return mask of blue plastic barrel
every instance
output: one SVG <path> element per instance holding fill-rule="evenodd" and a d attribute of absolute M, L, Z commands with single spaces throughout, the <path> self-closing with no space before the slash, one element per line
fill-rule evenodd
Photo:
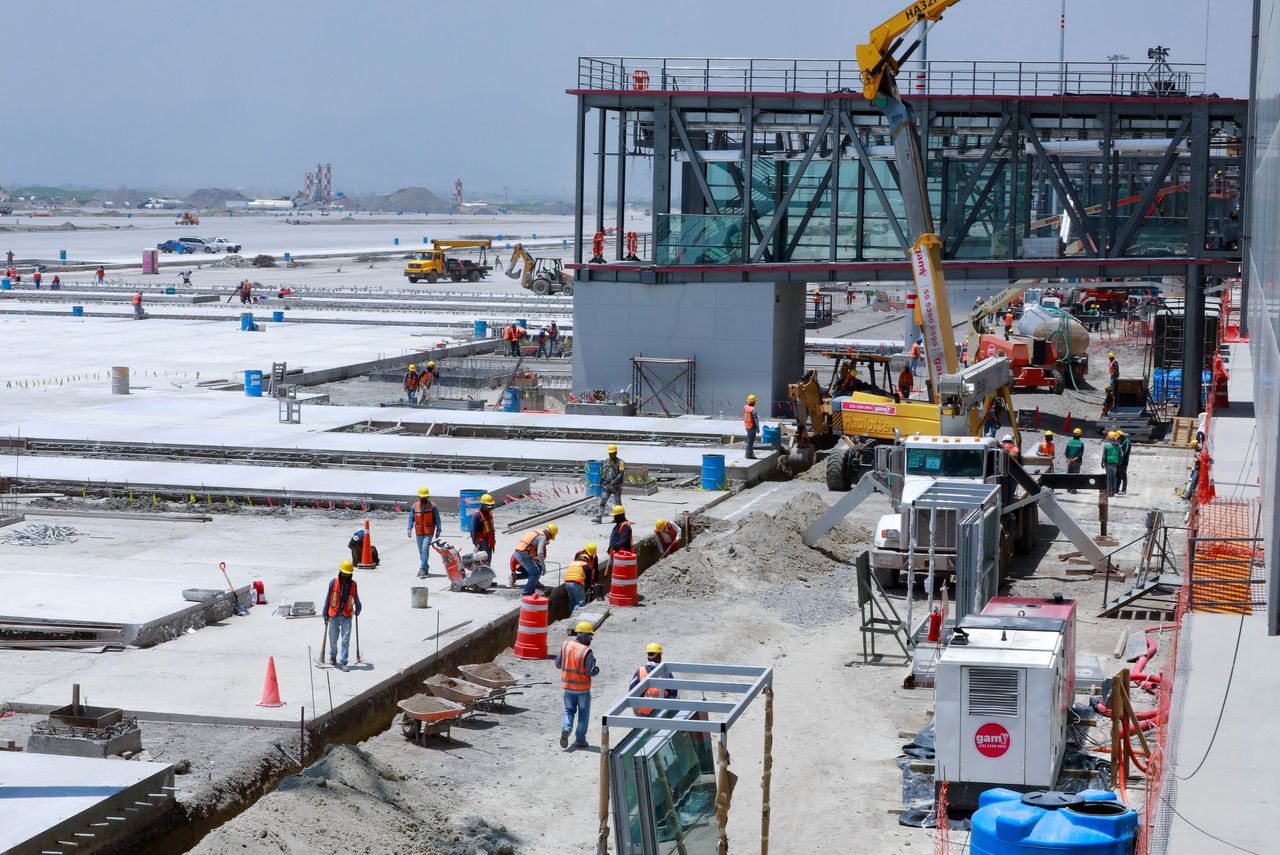
<path fill-rule="evenodd" d="M 973 814 L 970 847 L 971 855 L 1130 855 L 1133 851 L 1138 821 L 1137 813 L 1119 802 L 1114 793 L 1089 788 L 1077 794 L 1045 792 L 1025 794 L 1002 788 L 997 788 L 981 793 L 978 810 Z"/>
<path fill-rule="evenodd" d="M 586 462 L 586 470 L 587 492 L 589 496 L 602 496 L 602 486 L 601 481 L 602 465 L 601 461 L 596 460 Z"/>
<path fill-rule="evenodd" d="M 471 518 L 474 511 L 480 507 L 480 498 L 484 494 L 484 490 L 462 490 L 459 494 L 459 512 L 462 532 L 469 534 L 471 529 Z"/>
<path fill-rule="evenodd" d="M 290 262 L 291 260 L 291 254 L 290 252 L 286 252 L 283 254 L 283 258 L 285 262 Z"/>
<path fill-rule="evenodd" d="M 83 306 L 72 305 L 72 317 L 80 317 L 84 315 Z"/>
<path fill-rule="evenodd" d="M 474 338 L 478 340 L 487 338 L 487 322 L 483 320 L 476 320 L 474 323 Z"/>
<path fill-rule="evenodd" d="M 262 397 L 263 393 L 263 372 L 260 370 L 246 370 L 244 373 L 245 395 L 251 397 Z"/>
<path fill-rule="evenodd" d="M 59 251 L 59 259 L 65 261 L 67 258 L 67 251 L 64 249 Z"/>
<path fill-rule="evenodd" d="M 774 447 L 780 444 L 780 431 L 779 427 L 775 425 L 763 424 L 761 427 L 761 437 L 762 445 L 766 447 Z"/>
<path fill-rule="evenodd" d="M 528 328 L 528 320 L 525 318 L 515 318 L 515 323 L 520 327 L 527 330 Z"/>
<path fill-rule="evenodd" d="M 400 241 L 398 237 L 393 239 L 393 245 L 398 246 Z"/>
<path fill-rule="evenodd" d="M 241 323 L 240 327 L 241 331 L 254 331 L 254 319 L 252 313 L 242 313 L 241 318 Z"/>
<path fill-rule="evenodd" d="M 12 286 L 10 278 L 4 277 L 0 279 L 0 290 L 11 290 Z"/>
<path fill-rule="evenodd" d="M 502 411 L 507 412 L 521 412 L 521 391 L 518 389 L 511 388 L 505 390 L 502 397 Z"/>
<path fill-rule="evenodd" d="M 272 314 L 272 318 L 273 322 L 279 323 L 284 321 L 284 310 L 275 310 Z"/>
<path fill-rule="evenodd" d="M 727 481 L 725 465 L 725 456 L 721 454 L 704 454 L 702 458 L 701 486 L 703 490 L 727 490 Z"/>

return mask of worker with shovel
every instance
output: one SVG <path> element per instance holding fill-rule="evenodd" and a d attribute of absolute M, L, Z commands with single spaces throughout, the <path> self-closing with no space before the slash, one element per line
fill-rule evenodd
<path fill-rule="evenodd" d="M 324 616 L 329 649 L 330 660 L 341 670 L 347 670 L 348 650 L 353 620 L 358 618 L 362 608 L 357 589 L 357 585 L 353 577 L 354 567 L 351 561 L 344 561 L 340 563 L 339 574 L 330 581 L 326 595 Z M 340 657 L 338 650 L 339 639 L 341 639 L 341 650 Z"/>
<path fill-rule="evenodd" d="M 590 719 L 591 695 L 591 678 L 600 672 L 590 647 L 594 632 L 592 624 L 587 621 L 579 621 L 575 628 L 575 637 L 564 641 L 556 658 L 555 665 L 561 672 L 564 695 L 564 715 L 560 739 L 561 749 L 568 749 L 570 733 L 575 731 L 575 714 L 577 719 L 573 749 L 588 748 L 586 737 Z"/>
<path fill-rule="evenodd" d="M 578 551 L 573 557 L 572 561 L 582 563 L 586 570 L 586 578 L 584 586 L 588 600 L 600 599 L 603 595 L 603 587 L 599 581 L 599 569 L 596 543 L 592 542 L 586 544 L 584 548 Z"/>
<path fill-rule="evenodd" d="M 527 581 L 521 594 L 528 597 L 538 590 L 539 580 L 545 571 L 546 553 L 548 545 L 558 534 L 558 524 L 550 523 L 541 530 L 534 529 L 526 532 L 517 545 L 513 554 L 513 565 L 518 566 L 519 570 L 513 569 L 511 573 L 510 586 L 514 588 L 517 577 L 523 575 Z"/>
<path fill-rule="evenodd" d="M 659 517 L 655 524 L 655 536 L 659 551 L 659 559 L 663 558 L 679 549 L 682 543 L 682 534 L 680 529 L 675 523 Z"/>

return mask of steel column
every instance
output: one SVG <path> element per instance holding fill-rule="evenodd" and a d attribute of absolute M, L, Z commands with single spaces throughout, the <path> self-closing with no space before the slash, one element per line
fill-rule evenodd
<path fill-rule="evenodd" d="M 626 139 L 627 135 L 626 110 L 618 110 L 618 117 L 616 197 L 615 238 L 615 258 L 620 261 L 625 256 L 625 211 L 626 189 Z"/>
<path fill-rule="evenodd" d="M 749 104 L 742 109 L 744 129 L 742 148 L 743 154 L 741 183 L 739 188 L 742 206 L 742 219 L 741 232 L 743 260 L 750 257 L 752 244 L 751 240 L 753 233 L 757 240 L 761 237 L 759 227 L 754 216 L 752 198 L 752 183 L 754 156 L 754 128 L 755 110 L 753 105 Z"/>
<path fill-rule="evenodd" d="M 1188 255 L 1197 256 L 1206 249 L 1208 187 L 1210 179 L 1209 156 L 1209 120 L 1207 108 L 1203 105 L 1197 105 L 1193 109 L 1189 134 L 1190 146 L 1190 158 L 1188 222 Z"/>
<path fill-rule="evenodd" d="M 830 227 L 828 259 L 833 260 L 838 258 L 839 211 L 840 199 L 840 165 L 842 158 L 841 148 L 840 144 L 842 131 L 841 124 L 837 121 L 833 121 L 830 130 L 832 136 L 831 149 L 831 168 L 829 172 L 831 179 L 831 200 L 829 206 Z"/>
<path fill-rule="evenodd" d="M 1112 253 L 1113 257 L 1122 257 L 1129 247 L 1154 200 L 1156 195 L 1177 159 L 1179 145 L 1191 125 L 1191 116 L 1186 116 L 1173 136 L 1170 144 L 1155 171 L 1150 178 L 1138 207 L 1128 219 L 1116 241 Z M 1194 253 L 1193 247 L 1188 246 L 1188 251 Z M 1203 251 L 1203 240 L 1199 247 Z"/>
<path fill-rule="evenodd" d="M 820 143 L 822 136 L 830 126 L 833 114 L 826 112 L 810 143 L 806 149 L 805 154 L 794 175 L 789 176 L 786 189 L 774 213 L 769 226 L 765 231 L 761 246 L 757 247 L 751 258 L 752 262 L 759 262 L 765 248 L 779 232 L 786 210 Z"/>
<path fill-rule="evenodd" d="M 1179 416 L 1194 417 L 1200 413 L 1201 387 L 1201 374 L 1204 362 L 1204 319 L 1205 297 L 1202 273 L 1197 265 L 1189 264 L 1187 268 L 1184 296 L 1183 360 L 1182 393 Z"/>
<path fill-rule="evenodd" d="M 576 125 L 576 151 L 574 237 L 574 261 L 578 264 L 582 264 L 584 256 L 583 246 L 585 179 L 585 131 L 587 108 L 584 99 L 579 98 Z"/>
<path fill-rule="evenodd" d="M 670 213 L 671 196 L 670 191 L 670 117 L 671 99 L 667 97 L 658 98 L 654 106 L 652 203 L 651 218 L 651 231 L 655 245 L 655 262 L 658 236 L 658 217 Z"/>
<path fill-rule="evenodd" d="M 1063 204 L 1069 207 L 1071 217 L 1079 224 L 1085 239 L 1084 244 L 1087 252 L 1092 256 L 1096 257 L 1100 255 L 1097 239 L 1089 226 L 1085 206 L 1079 197 L 1056 156 L 1051 156 L 1046 152 L 1030 119 L 1024 115 L 1020 117 L 1028 138 L 1036 150 L 1038 159 L 1043 166 L 1051 183 L 1063 200 Z"/>
<path fill-rule="evenodd" d="M 887 195 L 873 167 L 872 162 L 860 138 L 851 122 L 846 114 L 842 113 L 840 118 L 850 136 L 861 165 L 862 170 L 870 181 L 894 233 L 898 239 L 904 252 L 910 248 L 911 243 L 905 235 L 895 213 L 889 203 Z"/>
<path fill-rule="evenodd" d="M 596 232 L 603 233 L 605 229 L 605 216 L 604 212 L 605 198 L 607 130 L 607 110 L 602 109 L 598 111 L 598 152 L 597 156 L 596 219 Z"/>
<path fill-rule="evenodd" d="M 954 236 L 959 219 L 965 216 L 965 205 L 976 187 L 984 170 L 999 146 L 1012 118 L 1005 114 L 973 171 L 969 177 L 956 200 L 955 207 L 948 215 L 940 236 L 944 249 L 949 241 Z"/>

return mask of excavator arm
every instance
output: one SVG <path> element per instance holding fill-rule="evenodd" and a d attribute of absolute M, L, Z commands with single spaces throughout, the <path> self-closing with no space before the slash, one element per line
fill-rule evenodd
<path fill-rule="evenodd" d="M 868 42 L 857 46 L 856 55 L 860 66 L 865 98 L 873 101 L 887 83 L 896 89 L 895 78 L 900 67 L 920 43 L 918 39 L 896 58 L 893 54 L 902 43 L 903 36 L 919 23 L 927 24 L 940 20 L 944 11 L 960 0 L 917 0 L 872 30 Z"/>
<path fill-rule="evenodd" d="M 513 248 L 509 264 L 504 273 L 511 279 L 519 279 L 525 286 L 529 284 L 535 262 L 534 258 L 523 248 L 522 244 L 518 243 Z M 517 263 L 522 263 L 522 269 L 520 273 L 516 272 Z"/>

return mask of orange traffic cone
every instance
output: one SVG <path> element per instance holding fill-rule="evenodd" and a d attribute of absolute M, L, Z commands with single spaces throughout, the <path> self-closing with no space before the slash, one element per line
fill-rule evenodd
<path fill-rule="evenodd" d="M 1038 431 L 1041 427 L 1041 419 L 1040 410 L 1037 405 L 1035 409 L 1034 420 L 1035 427 Z"/>
<path fill-rule="evenodd" d="M 1072 416 L 1071 411 L 1068 411 L 1064 420 L 1062 431 L 1063 434 L 1070 434 L 1072 427 Z"/>
<path fill-rule="evenodd" d="M 260 707 L 280 707 L 285 705 L 280 696 L 276 671 L 273 656 L 269 656 L 263 693 L 262 698 L 256 705 Z"/>
<path fill-rule="evenodd" d="M 371 569 L 373 565 L 372 549 L 370 529 L 370 522 L 366 519 L 364 523 L 364 536 L 362 542 L 362 555 L 360 565 L 361 569 Z"/>

